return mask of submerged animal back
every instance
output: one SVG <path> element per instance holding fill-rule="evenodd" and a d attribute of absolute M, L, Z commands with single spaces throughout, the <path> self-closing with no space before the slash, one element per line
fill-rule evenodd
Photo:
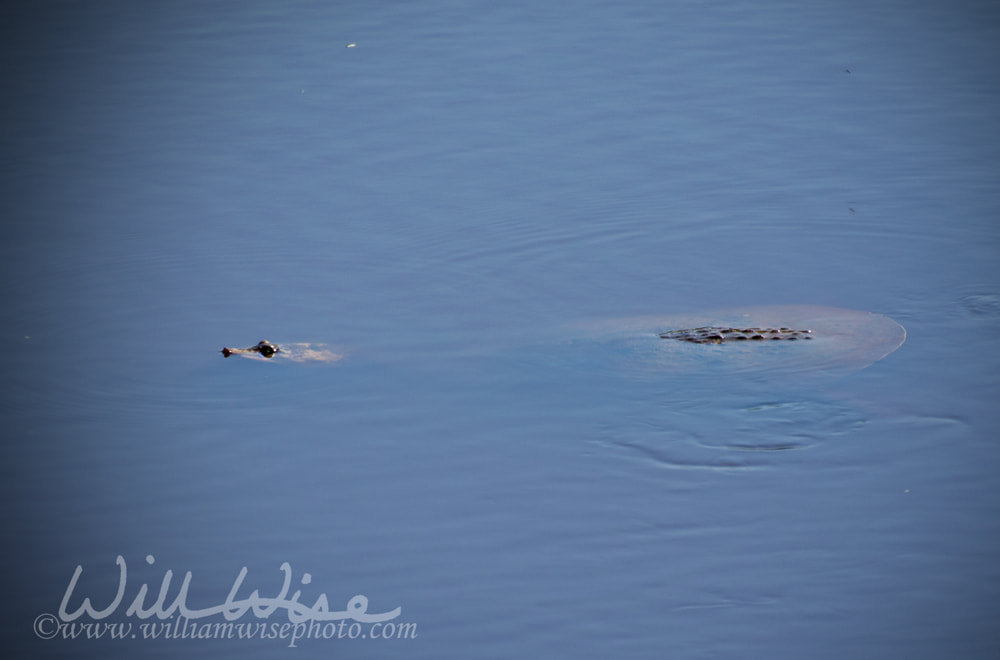
<path fill-rule="evenodd" d="M 690 329 L 673 330 L 659 334 L 661 339 L 674 339 L 703 344 L 719 344 L 731 341 L 797 340 L 802 339 L 812 339 L 812 331 L 791 329 L 786 327 L 776 328 L 761 328 L 757 327 L 743 328 L 706 326 Z"/>

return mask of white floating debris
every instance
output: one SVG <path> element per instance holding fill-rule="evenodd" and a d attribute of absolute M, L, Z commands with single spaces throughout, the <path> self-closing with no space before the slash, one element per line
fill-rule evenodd
<path fill-rule="evenodd" d="M 354 43 L 350 43 L 345 46 L 347 48 L 352 48 L 356 47 L 356 44 Z"/>

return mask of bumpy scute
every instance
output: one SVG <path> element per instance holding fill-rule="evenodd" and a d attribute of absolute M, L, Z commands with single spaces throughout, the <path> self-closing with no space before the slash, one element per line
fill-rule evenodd
<path fill-rule="evenodd" d="M 799 330 L 785 327 L 775 328 L 764 328 L 758 327 L 740 328 L 716 326 L 704 326 L 699 328 L 673 330 L 661 333 L 658 336 L 663 339 L 673 339 L 702 344 L 720 344 L 732 341 L 801 340 L 808 340 L 813 338 L 811 329 Z"/>

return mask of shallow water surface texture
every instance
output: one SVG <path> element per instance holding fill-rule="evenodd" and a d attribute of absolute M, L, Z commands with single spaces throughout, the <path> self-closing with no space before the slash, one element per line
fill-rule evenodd
<path fill-rule="evenodd" d="M 792 658 L 1000 658 L 1000 418 L 996 329 L 1000 325 L 999 8 L 990 1 L 875 3 L 854 0 L 487 2 L 127 2 L 54 0 L 0 8 L 0 204 L 4 315 L 0 520 L 6 543 L 0 645 L 16 658 L 357 658 L 788 659 Z"/>

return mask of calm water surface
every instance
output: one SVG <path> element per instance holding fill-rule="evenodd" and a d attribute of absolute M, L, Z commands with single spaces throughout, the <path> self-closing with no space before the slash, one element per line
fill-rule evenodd
<path fill-rule="evenodd" d="M 19 657 L 196 657 L 603 658 L 997 657 L 1000 525 L 996 331 L 1000 318 L 997 49 L 1000 15 L 990 3 L 579 3 L 574 6 L 435 1 L 422 3 L 171 3 L 156 7 L 107 2 L 4 8 L 1 202 L 6 303 L 1 491 L 5 545 L 3 641 Z M 898 351 L 860 372 L 784 357 L 780 368 L 649 369 L 622 335 L 633 318 L 790 303 L 885 313 L 907 327 L 908 339 Z M 284 562 L 302 604 L 324 595 L 337 612 L 361 593 L 371 615 L 402 609 L 393 624 L 415 623 L 416 639 L 310 639 L 287 651 L 288 639 L 144 639 L 137 626 L 160 620 L 125 613 L 145 583 L 151 608 L 169 569 L 164 610 L 189 571 L 188 607 L 221 605 L 246 566 L 237 598 L 277 596 Z M 57 612 L 77 565 L 83 569 L 66 609 L 110 607 L 119 585 L 119 554 L 128 567 L 123 603 L 99 621 L 135 625 L 136 639 L 41 639 L 32 629 L 41 614 Z M 325 343 L 347 357 L 332 366 L 223 359 L 218 350 L 264 340 Z M 236 623 L 288 623 L 288 614 L 250 611 Z"/>

